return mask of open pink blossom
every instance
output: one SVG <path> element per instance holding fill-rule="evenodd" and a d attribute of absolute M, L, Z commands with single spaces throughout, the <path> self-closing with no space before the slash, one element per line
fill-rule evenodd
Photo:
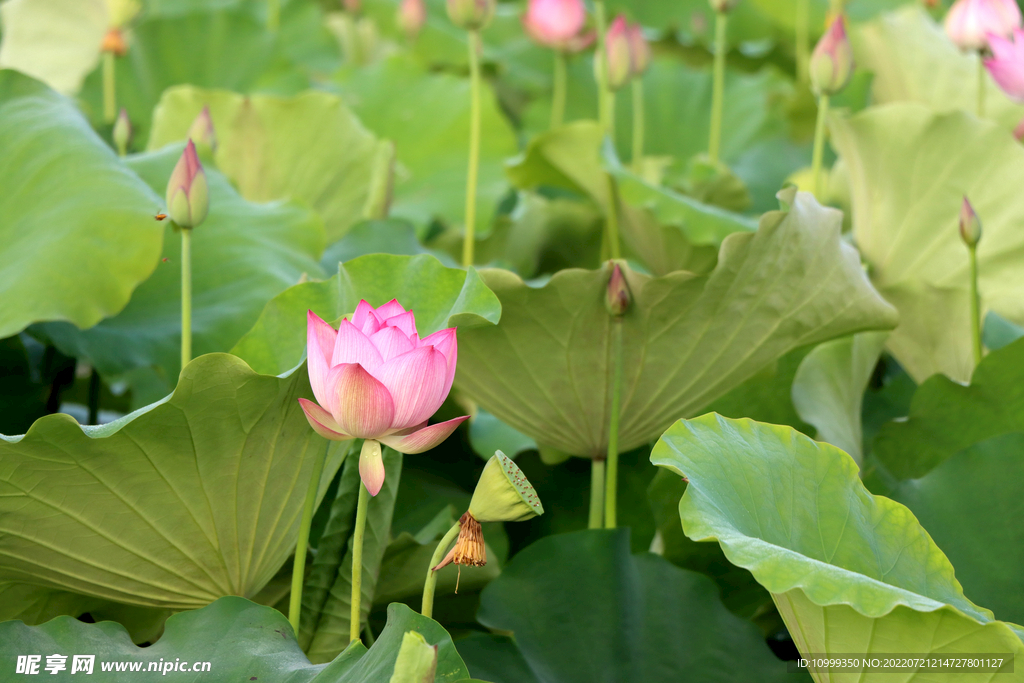
<path fill-rule="evenodd" d="M 1012 98 L 1024 102 L 1024 30 L 1014 29 L 1012 41 L 992 34 L 988 36 L 989 44 L 993 54 L 992 58 L 985 60 L 985 65 L 991 75 L 1003 91 Z"/>
<path fill-rule="evenodd" d="M 1009 37 L 1014 29 L 1021 26 L 1022 16 L 1019 8 L 1014 0 L 957 0 L 950 9 L 945 20 L 945 29 L 951 40 L 962 50 L 982 50 L 987 46 L 989 33 L 1003 38 Z"/>
<path fill-rule="evenodd" d="M 544 46 L 564 51 L 577 37 L 583 29 L 586 19 L 586 11 L 582 0 L 530 0 L 523 21 L 524 28 L 533 40 Z"/>
<path fill-rule="evenodd" d="M 318 434 L 332 440 L 373 439 L 405 454 L 425 452 L 443 442 L 468 416 L 428 426 L 427 421 L 439 408 L 449 393 L 455 374 L 457 358 L 456 330 L 452 328 L 439 331 L 423 339 L 419 338 L 413 313 L 393 300 L 376 309 L 362 300 L 351 318 L 342 319 L 338 331 L 309 310 L 307 328 L 307 364 L 312 390 L 317 402 L 298 399 L 309 423 Z M 369 462 L 360 461 L 360 475 L 369 493 L 376 495 L 384 482 L 383 464 L 378 455 Z"/>

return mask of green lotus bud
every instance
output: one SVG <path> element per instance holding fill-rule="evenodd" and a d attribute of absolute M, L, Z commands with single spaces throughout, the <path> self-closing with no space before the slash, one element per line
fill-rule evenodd
<path fill-rule="evenodd" d="M 832 95 L 841 91 L 848 84 L 854 69 L 854 65 L 852 48 L 845 30 L 844 16 L 839 15 L 816 46 L 810 60 L 809 73 L 815 92 L 822 95 Z"/>
<path fill-rule="evenodd" d="M 543 513 L 543 508 L 534 488 L 514 462 L 499 450 L 487 463 L 479 479 L 469 506 L 469 512 L 478 522 L 488 522 L 525 521 Z"/>
<path fill-rule="evenodd" d="M 963 199 L 959 221 L 959 228 L 961 237 L 964 243 L 969 247 L 976 247 L 982 235 L 982 226 L 980 220 L 974 210 L 966 195 Z"/>
<path fill-rule="evenodd" d="M 619 264 L 614 262 L 612 273 L 609 279 L 606 295 L 606 308 L 611 315 L 618 317 L 623 315 L 629 307 L 631 300 L 629 288 Z"/>
<path fill-rule="evenodd" d="M 209 203 L 209 196 L 207 180 L 193 142 L 189 140 L 169 179 L 166 196 L 169 217 L 181 228 L 190 229 L 202 223 L 208 213 Z"/>
<path fill-rule="evenodd" d="M 132 130 L 131 124 L 126 109 L 122 107 L 116 120 L 112 132 L 112 138 L 119 155 L 123 157 L 127 152 L 127 148 L 131 138 Z"/>
<path fill-rule="evenodd" d="M 195 144 L 198 152 L 207 153 L 216 152 L 217 144 L 216 134 L 208 104 L 206 105 L 193 121 L 187 133 L 187 138 L 192 140 Z"/>
<path fill-rule="evenodd" d="M 455 25 L 467 30 L 478 30 L 486 27 L 492 19 L 496 10 L 496 0 L 447 0 L 447 12 L 450 19 Z"/>
<path fill-rule="evenodd" d="M 436 645 L 429 645 L 421 634 L 415 631 L 409 631 L 404 634 L 395 665 L 394 671 L 389 683 L 434 683 L 438 657 L 438 649 Z"/>
<path fill-rule="evenodd" d="M 739 0 L 709 0 L 709 3 L 712 9 L 717 13 L 728 13 L 735 8 Z"/>

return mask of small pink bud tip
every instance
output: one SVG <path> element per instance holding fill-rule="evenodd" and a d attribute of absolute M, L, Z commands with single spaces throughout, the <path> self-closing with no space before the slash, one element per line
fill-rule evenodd
<path fill-rule="evenodd" d="M 586 10 L 582 0 L 530 0 L 523 21 L 524 29 L 531 38 L 540 45 L 558 50 L 568 51 L 578 39 L 586 20 Z"/>
<path fill-rule="evenodd" d="M 629 288 L 619 263 L 614 263 L 611 275 L 609 279 L 607 290 L 606 307 L 609 313 L 614 316 L 621 316 L 627 311 L 631 301 L 631 296 Z"/>
<path fill-rule="evenodd" d="M 216 151 L 217 143 L 216 134 L 208 104 L 202 110 L 193 121 L 190 127 L 187 135 L 189 139 L 193 141 L 198 148 L 205 148 L 212 152 Z"/>
<path fill-rule="evenodd" d="M 166 197 L 169 217 L 181 228 L 190 229 L 200 225 L 207 215 L 209 206 L 208 186 L 205 173 L 200 162 L 193 142 L 189 140 L 168 181 Z"/>
<path fill-rule="evenodd" d="M 994 34 L 989 34 L 988 39 L 992 54 L 992 58 L 985 60 L 984 64 L 992 77 L 1003 91 L 1010 97 L 1016 100 L 1024 102 L 1024 30 L 1014 29 L 1012 33 L 1012 39 L 1003 38 Z"/>
<path fill-rule="evenodd" d="M 845 29 L 845 18 L 840 14 L 833 22 L 829 29 L 819 41 L 812 54 L 809 69 L 812 85 L 819 95 L 832 95 L 841 91 L 848 83 L 854 70 L 853 51 Z"/>
<path fill-rule="evenodd" d="M 632 73 L 633 78 L 641 77 L 649 67 L 651 59 L 651 49 L 644 35 L 642 26 L 639 24 L 633 24 L 628 26 L 628 38 L 630 50 Z"/>
<path fill-rule="evenodd" d="M 619 15 L 612 23 L 607 32 L 605 47 L 605 58 L 607 85 L 612 90 L 617 90 L 624 86 L 630 79 L 633 73 L 632 53 L 630 45 L 628 24 L 624 16 Z"/>
<path fill-rule="evenodd" d="M 989 45 L 989 34 L 1004 38 L 1009 37 L 1014 29 L 1021 26 L 1022 16 L 1019 8 L 1014 0 L 957 0 L 947 13 L 944 24 L 947 35 L 962 51 L 982 51 Z"/>
<path fill-rule="evenodd" d="M 402 0 L 398 10 L 397 19 L 397 24 L 410 41 L 415 40 L 418 36 L 426 22 L 427 18 L 427 10 L 424 0 Z"/>
<path fill-rule="evenodd" d="M 466 30 L 478 30 L 484 28 L 489 24 L 495 13 L 497 4 L 496 0 L 447 0 L 446 6 L 449 18 L 457 26 Z"/>
<path fill-rule="evenodd" d="M 965 196 L 962 203 L 959 220 L 959 228 L 961 237 L 964 243 L 969 247 L 975 247 L 980 240 L 982 232 L 981 222 L 973 208 L 967 197 Z"/>

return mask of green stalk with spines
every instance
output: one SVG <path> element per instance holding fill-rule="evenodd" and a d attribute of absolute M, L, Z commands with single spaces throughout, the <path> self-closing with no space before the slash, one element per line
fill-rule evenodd
<path fill-rule="evenodd" d="M 716 12 L 712 94 L 712 103 L 709 138 L 708 155 L 712 163 L 718 163 L 720 156 L 720 151 L 724 102 L 725 64 L 727 49 L 727 34 L 728 14 L 720 11 Z"/>
<path fill-rule="evenodd" d="M 363 562 L 362 562 L 365 531 L 369 500 L 370 496 L 365 484 L 360 481 L 355 524 L 352 539 L 352 548 L 353 562 L 351 570 L 352 586 L 350 620 L 350 641 L 359 640 L 361 620 L 361 595 Z"/>
<path fill-rule="evenodd" d="M 564 51 L 555 49 L 553 80 L 552 110 L 550 126 L 553 130 L 564 124 L 567 93 L 567 57 Z"/>
<path fill-rule="evenodd" d="M 316 500 L 318 495 L 321 476 L 330 442 L 327 443 L 314 460 L 313 468 L 304 503 L 295 555 L 293 563 L 293 568 L 289 608 L 289 620 L 296 636 L 299 634 L 306 555 L 308 547 L 311 523 L 315 509 Z"/>
<path fill-rule="evenodd" d="M 112 51 L 107 50 L 103 54 L 102 60 L 103 64 L 103 70 L 102 74 L 103 82 L 103 105 L 104 119 L 105 123 L 110 124 L 114 123 L 117 115 L 116 104 L 116 67 L 115 56 Z"/>
<path fill-rule="evenodd" d="M 606 529 L 617 528 L 617 479 L 619 455 L 618 444 L 622 379 L 623 351 L 623 332 L 621 319 L 616 318 L 612 320 L 613 329 L 612 342 L 612 358 L 613 368 L 612 399 L 609 420 L 609 436 L 608 441 L 604 525 Z"/>
<path fill-rule="evenodd" d="M 809 83 L 810 37 L 810 0 L 797 0 L 795 18 L 796 48 L 796 67 L 798 83 L 805 85 Z"/>
<path fill-rule="evenodd" d="M 588 529 L 599 529 L 603 527 L 604 511 L 605 482 L 606 462 L 603 457 L 598 458 L 592 458 L 591 483 L 588 523 Z"/>
<path fill-rule="evenodd" d="M 449 530 L 438 544 L 430 561 L 424 585 L 421 609 L 421 614 L 426 617 L 432 618 L 433 605 L 437 579 L 437 572 L 432 569 L 441 562 L 452 543 L 456 540 L 462 525 L 457 521 Z"/>
<path fill-rule="evenodd" d="M 811 191 L 816 197 L 821 190 L 821 178 L 823 154 L 827 129 L 827 119 L 831 100 L 827 94 L 821 94 L 818 99 L 818 109 L 812 158 L 812 182 Z"/>
<path fill-rule="evenodd" d="M 473 265 L 474 259 L 476 216 L 476 206 L 479 168 L 481 125 L 481 89 L 480 54 L 481 40 L 479 30 L 469 30 L 469 57 L 471 88 L 470 134 L 469 163 L 467 181 L 465 220 L 465 232 L 462 263 L 467 268 Z"/>
<path fill-rule="evenodd" d="M 192 357 L 192 287 L 191 260 L 191 228 L 181 228 L 182 237 L 181 250 L 181 308 L 182 312 L 181 365 L 182 370 L 189 363 Z"/>
<path fill-rule="evenodd" d="M 645 111 L 644 88 L 642 79 L 638 77 L 632 82 L 633 108 L 633 134 L 632 165 L 635 173 L 640 174 L 642 170 L 645 141 Z"/>
<path fill-rule="evenodd" d="M 983 356 L 982 333 L 980 306 L 980 297 L 978 277 L 977 244 L 968 246 L 969 252 L 971 287 L 970 295 L 973 355 L 975 367 L 979 365 Z"/>

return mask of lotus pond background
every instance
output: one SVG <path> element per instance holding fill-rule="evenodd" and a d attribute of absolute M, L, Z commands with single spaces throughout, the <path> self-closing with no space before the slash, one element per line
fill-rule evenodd
<path fill-rule="evenodd" d="M 819 104 L 802 75 L 798 0 L 740 0 L 728 15 L 719 162 L 710 162 L 715 11 L 703 0 L 604 0 L 604 10 L 639 25 L 652 50 L 651 65 L 616 97 L 612 129 L 600 120 L 592 47 L 568 56 L 564 123 L 552 126 L 553 53 L 523 31 L 524 2 L 501 2 L 482 35 L 479 176 L 472 232 L 466 226 L 467 164 L 473 115 L 468 33 L 450 22 L 443 0 L 427 0 L 422 27 L 410 36 L 395 0 L 142 0 L 5 0 L 0 7 L 0 681 L 13 680 L 17 655 L 90 653 L 107 660 L 181 658 L 213 662 L 212 680 L 395 681 L 403 635 L 414 630 L 438 650 L 435 680 L 528 683 L 809 680 L 786 663 L 806 653 L 1024 653 L 1024 221 L 1024 149 L 1013 134 L 1024 110 L 987 79 L 983 115 L 977 111 L 978 54 L 958 50 L 941 27 L 948 6 L 891 0 L 809 1 L 807 21 L 812 46 L 838 9 L 845 13 L 856 71 L 830 105 L 821 182 L 812 189 L 812 149 Z M 334 324 L 364 299 L 376 307 L 396 298 L 415 314 L 420 336 L 457 326 L 459 359 L 453 391 L 431 422 L 471 416 L 445 443 L 421 455 L 384 449 L 385 485 L 370 502 L 362 558 L 361 643 L 349 644 L 358 447 L 316 436 L 296 400 L 313 398 L 305 365 L 307 309 Z M 438 542 L 466 510 L 480 472 L 497 449 L 514 458 L 541 498 L 546 514 L 526 522 L 484 524 L 488 564 L 440 570 L 433 619 L 419 615 L 424 576 Z M 217 137 L 198 151 L 209 183 L 209 214 L 192 236 L 192 360 L 181 367 L 181 236 L 163 214 L 168 179 L 204 107 Z M 325 447 L 297 634 L 287 620 L 292 567 L 306 487 Z M 617 520 L 592 524 L 592 466 L 604 467 L 612 413 L 617 414 Z M 970 257 L 957 229 L 964 195 L 984 226 L 977 254 L 983 358 L 973 356 Z M 605 297 L 615 262 L 623 269 L 630 303 L 621 317 L 608 314 Z M 133 132 L 122 157 L 107 107 L 112 96 Z M 992 674 L 906 672 L 902 681 L 990 680 Z M 819 681 L 892 680 L 884 674 L 817 674 Z M 113 24 L 123 31 L 124 54 L 100 51 Z M 635 114 L 643 111 L 644 140 L 637 156 Z M 1024 680 L 1024 662 L 996 680 Z M 473 263 L 463 265 L 466 235 L 472 233 Z"/>

